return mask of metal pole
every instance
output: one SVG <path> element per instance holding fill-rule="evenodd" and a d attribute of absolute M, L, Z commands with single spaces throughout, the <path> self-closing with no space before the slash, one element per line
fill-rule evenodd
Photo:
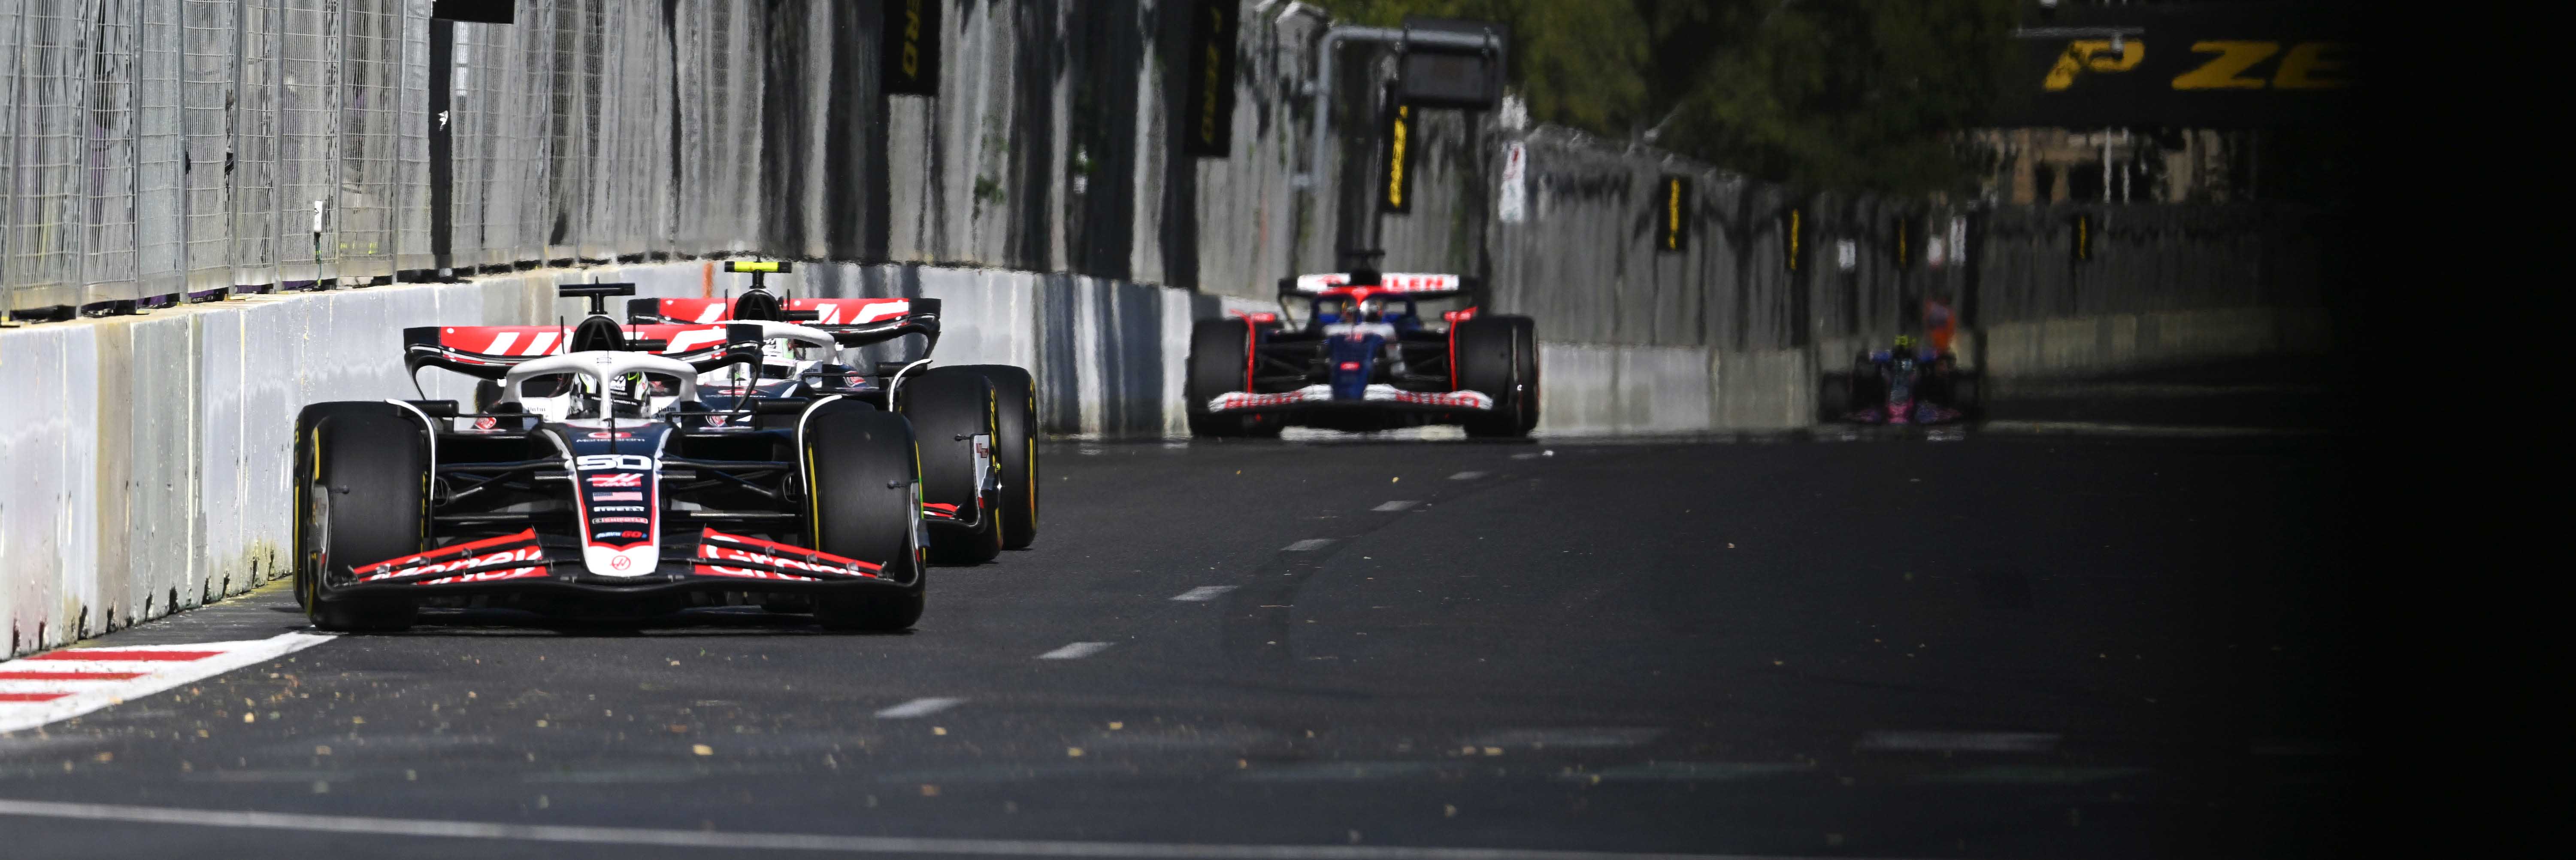
<path fill-rule="evenodd" d="M 1320 180 L 1323 152 L 1328 143 L 1335 49 L 1344 41 L 1359 41 L 1402 46 L 1414 43 L 1434 46 L 1483 49 L 1495 47 L 1495 39 L 1490 33 L 1475 35 L 1447 32 L 1410 32 L 1400 29 L 1352 26 L 1337 26 L 1329 29 L 1320 40 L 1317 73 L 1311 100 L 1315 113 L 1314 128 L 1305 179 L 1301 186 L 1310 192 Z"/>

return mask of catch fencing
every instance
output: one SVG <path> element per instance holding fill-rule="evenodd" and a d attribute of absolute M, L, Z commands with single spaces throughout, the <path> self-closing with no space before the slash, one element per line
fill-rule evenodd
<path fill-rule="evenodd" d="M 1334 136 L 1318 180 L 1304 180 L 1314 111 L 1304 92 L 1327 21 L 1291 5 L 1240 0 L 1230 144 L 1221 158 L 1186 155 L 1176 143 L 1196 0 L 926 3 L 941 71 L 936 97 L 889 93 L 880 69 L 890 32 L 887 1 L 755 3 L 732 0 L 520 0 L 514 25 L 431 22 L 429 0 L 0 0 L 0 293 L 19 317 L 156 304 L 226 290 L 357 286 L 448 270 L 730 253 L 1064 273 L 1263 301 L 1281 276 L 1340 268 L 1344 250 L 1380 248 L 1382 269 L 1480 275 L 1488 309 L 1531 314 L 1551 342 L 1758 352 L 1889 335 L 1914 325 L 1926 296 L 1947 301 L 1970 325 L 2116 312 L 2316 303 L 2322 290 L 2313 217 L 2249 207 L 1998 207 L 1793 190 L 1640 146 L 1476 112 L 1428 111 L 1414 123 L 1411 211 L 1377 215 L 1382 48 L 1351 44 L 1336 61 Z M 1679 210 L 1669 180 L 1689 186 Z"/>
<path fill-rule="evenodd" d="M 456 24 L 434 57 L 430 0 L 8 0 L 0 9 L 0 276 L 7 309 L 24 317 L 80 308 L 116 310 L 239 288 L 360 286 L 433 270 L 753 247 L 758 122 L 760 6 L 720 0 L 649 2 L 638 0 L 521 0 L 516 25 Z M 453 183 L 431 183 L 432 139 L 452 140 Z M 453 229 L 434 232 L 433 202 L 451 192 Z"/>

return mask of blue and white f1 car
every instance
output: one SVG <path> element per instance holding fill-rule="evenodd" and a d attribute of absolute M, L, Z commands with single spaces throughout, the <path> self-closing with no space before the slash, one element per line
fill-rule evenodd
<path fill-rule="evenodd" d="M 1386 273 L 1362 270 L 1283 279 L 1280 284 L 1281 307 L 1306 311 L 1302 328 L 1266 313 L 1199 321 L 1194 325 L 1185 386 L 1189 426 L 1196 436 L 1272 435 L 1289 424 L 1348 430 L 1378 430 L 1432 424 L 1461 424 L 1472 437 L 1525 437 L 1538 422 L 1540 373 L 1533 321 L 1525 316 L 1482 314 L 1474 306 L 1440 313 L 1441 327 L 1425 323 L 1423 304 L 1464 298 L 1474 285 L 1459 275 Z"/>

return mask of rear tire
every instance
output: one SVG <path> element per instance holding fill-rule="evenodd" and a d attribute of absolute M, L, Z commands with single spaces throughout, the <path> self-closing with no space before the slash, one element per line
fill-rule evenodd
<path fill-rule="evenodd" d="M 921 543 L 918 455 L 913 430 L 904 419 L 859 403 L 843 401 L 824 405 L 805 420 L 800 443 L 812 505 L 808 524 L 814 548 L 834 555 L 883 565 L 879 573 L 906 587 L 898 591 L 874 587 L 849 593 L 824 592 L 813 595 L 812 608 L 818 622 L 827 629 L 878 632 L 901 630 L 912 626 L 924 611 L 926 574 Z"/>
<path fill-rule="evenodd" d="M 1253 427 L 1245 415 L 1209 413 L 1208 403 L 1224 393 L 1250 390 L 1248 379 L 1254 327 L 1248 320 L 1238 318 L 1197 320 L 1193 325 L 1184 390 L 1186 416 L 1191 435 L 1201 437 L 1229 437 L 1246 435 Z"/>
<path fill-rule="evenodd" d="M 431 466 L 425 427 L 400 407 L 382 403 L 343 403 L 309 405 L 298 417 L 296 492 L 296 589 L 310 621 L 319 629 L 337 632 L 391 632 L 409 628 L 416 618 L 416 607 L 407 600 L 382 595 L 334 597 L 327 572 L 399 558 L 429 549 L 428 502 Z"/>
<path fill-rule="evenodd" d="M 1463 424 L 1470 437 L 1487 438 L 1526 437 L 1538 423 L 1540 387 L 1534 321 L 1526 316 L 1498 315 L 1476 317 L 1455 323 L 1454 343 L 1457 379 L 1462 389 L 1483 392 L 1495 400 L 1491 413 L 1470 416 Z"/>
<path fill-rule="evenodd" d="M 1845 420 L 1852 411 L 1852 396 L 1853 376 L 1843 373 L 1827 373 L 1821 379 L 1817 396 L 1817 421 L 1821 424 L 1832 424 Z"/>
<path fill-rule="evenodd" d="M 1024 549 L 1032 545 L 1038 530 L 1039 496 L 1041 485 L 1038 453 L 1035 448 L 1038 424 L 1033 376 L 1026 369 L 1008 365 L 970 365 L 948 368 L 952 372 L 972 372 L 983 376 L 993 385 L 997 421 L 993 455 L 999 462 L 1002 483 L 998 510 L 1004 549 Z"/>
<path fill-rule="evenodd" d="M 976 471 L 974 436 L 997 437 L 998 411 L 994 385 L 981 374 L 940 367 L 907 379 L 899 391 L 900 411 L 910 423 L 920 451 L 924 502 L 956 505 L 958 515 L 978 518 L 973 528 L 949 527 L 933 528 L 932 558 L 942 564 L 962 565 L 988 562 L 999 555 L 1003 544 L 999 504 L 986 504 L 980 494 L 991 474 Z"/>

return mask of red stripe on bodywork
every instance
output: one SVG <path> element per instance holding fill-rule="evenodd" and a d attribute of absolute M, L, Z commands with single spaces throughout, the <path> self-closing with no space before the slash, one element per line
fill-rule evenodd
<path fill-rule="evenodd" d="M 877 576 L 883 565 L 844 557 L 812 549 L 755 538 L 725 533 L 709 528 L 702 532 L 698 564 L 694 568 L 698 575 L 767 579 L 810 580 L 815 578 L 769 571 L 724 567 L 721 562 L 730 560 L 793 568 L 813 568 L 825 571 L 871 577 Z"/>
<path fill-rule="evenodd" d="M 142 677 L 144 673 L 126 672 L 57 672 L 35 671 L 0 671 L 0 681 L 45 681 L 126 680 Z"/>
<path fill-rule="evenodd" d="M 23 702 L 29 703 L 50 701 L 66 697 L 70 693 L 0 693 L 0 703 Z"/>
<path fill-rule="evenodd" d="M 53 652 L 26 658 L 28 660 L 57 661 L 126 661 L 149 662 L 181 662 L 198 660 L 224 653 L 219 651 L 157 651 L 92 649 L 78 649 Z"/>
<path fill-rule="evenodd" d="M 1256 327 L 1250 319 L 1246 318 L 1244 322 L 1246 329 L 1246 378 L 1243 390 L 1249 392 L 1254 390 L 1254 375 L 1255 361 L 1257 354 L 1257 346 L 1255 337 Z"/>
<path fill-rule="evenodd" d="M 371 564 L 357 569 L 361 575 L 378 573 L 395 568 L 416 566 L 446 557 L 469 554 L 479 550 L 520 543 L 533 543 L 538 539 L 533 527 L 518 533 L 446 546 L 427 552 Z"/>

